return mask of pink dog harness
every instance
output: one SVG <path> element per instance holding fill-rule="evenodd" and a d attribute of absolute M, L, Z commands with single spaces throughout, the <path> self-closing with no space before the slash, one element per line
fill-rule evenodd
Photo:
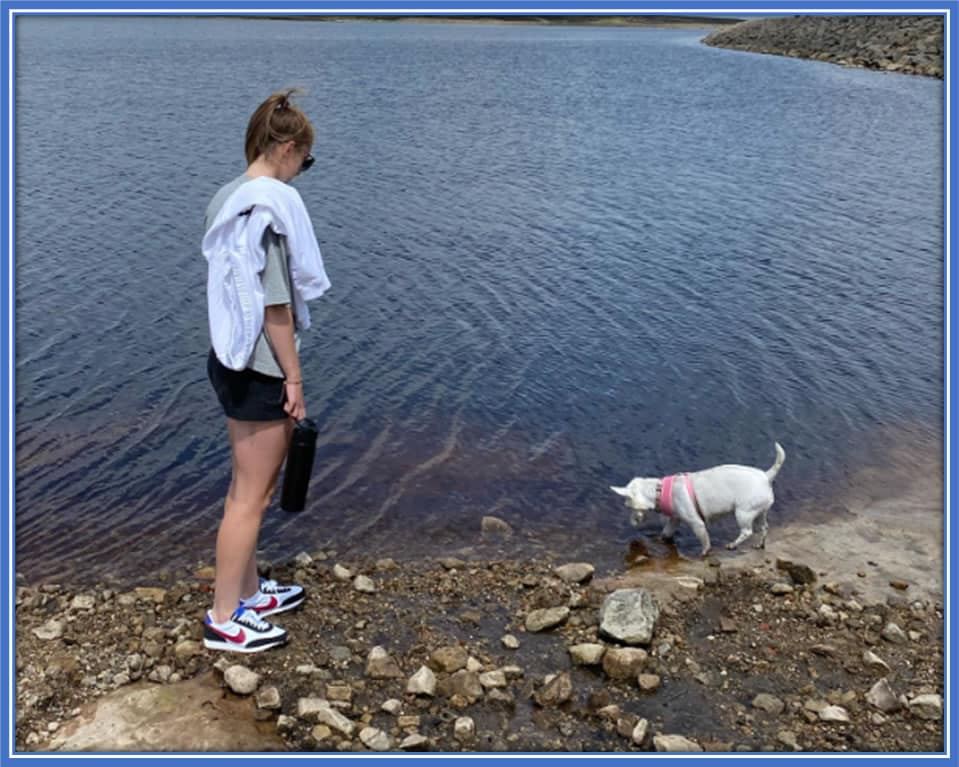
<path fill-rule="evenodd" d="M 700 518 L 704 519 L 691 481 L 687 472 L 679 475 L 671 475 L 663 478 L 657 494 L 657 500 L 656 504 L 657 510 L 669 517 L 674 516 L 675 510 L 673 497 L 674 491 L 674 485 L 677 479 L 682 478 L 685 484 L 686 491 L 693 503 L 695 509 Z"/>

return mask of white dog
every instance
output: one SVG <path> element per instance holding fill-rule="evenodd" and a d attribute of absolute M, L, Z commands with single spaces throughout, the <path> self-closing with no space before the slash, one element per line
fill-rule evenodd
<path fill-rule="evenodd" d="M 702 555 L 706 557 L 711 547 L 706 520 L 734 511 L 740 531 L 739 537 L 727 546 L 731 551 L 752 535 L 754 523 L 760 538 L 755 548 L 764 548 L 768 529 L 767 513 L 774 501 L 772 483 L 785 460 L 785 452 L 777 441 L 775 463 L 767 470 L 738 465 L 723 465 L 690 474 L 672 475 L 663 479 L 634 477 L 625 487 L 610 487 L 613 491 L 626 498 L 626 505 L 633 510 L 632 521 L 637 528 L 643 521 L 645 512 L 655 510 L 667 516 L 661 537 L 671 541 L 682 520 L 690 526 L 702 546 Z"/>

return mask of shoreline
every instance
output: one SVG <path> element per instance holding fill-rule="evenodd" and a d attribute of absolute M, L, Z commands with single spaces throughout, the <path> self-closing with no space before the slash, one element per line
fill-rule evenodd
<path fill-rule="evenodd" d="M 749 20 L 728 29 L 714 31 L 701 41 L 706 45 L 728 49 L 820 61 L 850 67 L 933 77 L 942 80 L 944 76 L 943 46 L 943 17 L 931 15 L 921 16 L 800 16 Z"/>
<path fill-rule="evenodd" d="M 899 498 L 847 503 L 847 514 L 827 523 L 775 526 L 766 551 L 721 552 L 709 559 L 639 559 L 630 568 L 598 568 L 548 553 L 534 558 L 462 558 L 443 556 L 405 560 L 304 552 L 270 570 L 270 576 L 304 583 L 310 595 L 302 608 L 276 618 L 292 637 L 288 646 L 255 655 L 215 653 L 202 649 L 200 619 L 211 597 L 213 568 L 201 566 L 192 578 L 124 590 L 17 583 L 17 748 L 26 750 L 445 751 L 652 751 L 668 747 L 710 751 L 934 751 L 942 749 L 943 615 L 941 570 L 927 560 L 937 541 L 936 498 L 920 485 Z M 643 588 L 660 610 L 651 639 L 635 647 L 612 640 L 600 630 L 603 603 L 614 591 Z M 378 646 L 390 656 L 389 674 L 371 670 Z M 554 615 L 555 625 L 533 625 L 544 612 Z M 499 535 L 492 523 L 483 537 Z M 931 523 L 914 525 L 917 513 Z"/>
<path fill-rule="evenodd" d="M 448 16 L 436 15 L 307 15 L 303 14 L 277 15 L 267 13 L 262 15 L 248 15 L 210 16 L 217 18 L 238 18 L 268 20 L 305 21 L 333 23 L 354 22 L 372 22 L 517 26 L 571 26 L 641 28 L 707 28 L 727 26 L 739 23 L 743 19 L 712 16 L 701 17 L 669 14 L 657 15 L 605 15 L 583 14 L 505 15 L 468 14 Z"/>

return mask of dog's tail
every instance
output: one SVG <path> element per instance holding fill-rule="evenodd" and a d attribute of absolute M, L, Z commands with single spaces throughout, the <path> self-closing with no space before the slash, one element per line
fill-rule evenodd
<path fill-rule="evenodd" d="M 776 453 L 776 458 L 774 464 L 765 473 L 769 482 L 772 483 L 777 475 L 785 460 L 786 455 L 784 450 L 780 444 L 776 441 L 775 445 Z"/>

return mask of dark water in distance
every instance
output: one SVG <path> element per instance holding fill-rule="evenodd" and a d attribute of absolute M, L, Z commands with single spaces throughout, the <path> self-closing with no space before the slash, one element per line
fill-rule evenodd
<path fill-rule="evenodd" d="M 259 541 L 267 556 L 280 558 L 321 547 L 404 556 L 444 555 L 477 542 L 481 515 L 500 515 L 519 531 L 507 545 L 616 564 L 638 534 L 608 484 L 722 463 L 772 464 L 775 439 L 788 451 L 770 524 L 830 507 L 838 488 L 861 467 L 882 464 L 891 445 L 921 466 L 941 456 L 943 405 L 943 82 L 707 48 L 699 31 L 307 22 L 227 19 L 19 17 L 16 41 L 16 568 L 31 578 L 143 578 L 160 569 L 209 562 L 230 469 L 224 419 L 206 379 L 205 261 L 199 251 L 203 210 L 214 190 L 243 171 L 243 134 L 252 108 L 277 87 L 299 84 L 310 92 L 300 101 L 317 123 L 316 167 L 295 182 L 311 212 L 334 288 L 313 306 L 315 329 L 304 337 L 302 356 L 309 411 L 322 427 L 308 512 L 271 511 Z M 680 549 L 694 554 L 696 542 L 684 532 Z"/>

